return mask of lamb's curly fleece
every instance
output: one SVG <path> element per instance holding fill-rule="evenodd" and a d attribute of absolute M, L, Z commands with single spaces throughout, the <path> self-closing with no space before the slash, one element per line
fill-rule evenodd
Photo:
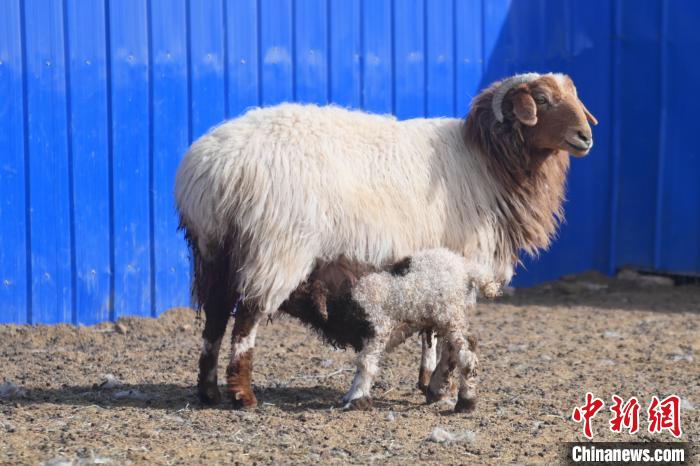
<path fill-rule="evenodd" d="M 497 295 L 500 290 L 491 270 L 483 264 L 467 260 L 461 256 L 445 249 L 433 249 L 420 252 L 412 256 L 408 270 L 403 276 L 385 272 L 378 272 L 367 275 L 358 281 L 352 292 L 353 299 L 364 309 L 375 330 L 375 336 L 367 341 L 363 351 L 358 355 L 356 375 L 351 388 L 343 400 L 350 404 L 355 400 L 370 398 L 371 379 L 377 372 L 379 358 L 384 351 L 392 349 L 415 331 L 432 328 L 450 344 L 460 373 L 460 399 L 475 399 L 474 377 L 478 362 L 475 354 L 470 349 L 465 337 L 468 329 L 467 311 L 475 306 L 478 291 L 489 297 Z"/>

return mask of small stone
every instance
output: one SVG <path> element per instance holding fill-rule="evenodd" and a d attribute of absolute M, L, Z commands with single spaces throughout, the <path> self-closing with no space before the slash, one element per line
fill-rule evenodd
<path fill-rule="evenodd" d="M 150 398 L 147 394 L 138 390 L 132 389 L 121 391 L 114 393 L 113 397 L 117 399 L 129 399 L 142 400 L 146 400 Z"/>
<path fill-rule="evenodd" d="M 118 333 L 123 335 L 127 333 L 128 330 L 127 327 L 123 324 L 119 322 L 117 322 L 114 327 L 115 331 Z"/>
<path fill-rule="evenodd" d="M 94 388 L 99 389 L 111 389 L 116 387 L 120 385 L 121 383 L 114 375 L 110 374 L 106 374 L 104 377 L 102 382 L 98 384 L 95 384 Z"/>
<path fill-rule="evenodd" d="M 22 388 L 9 381 L 5 381 L 4 383 L 0 384 L 0 398 L 17 398 L 26 396 L 26 391 Z"/>
<path fill-rule="evenodd" d="M 696 410 L 696 406 L 689 400 L 685 398 L 684 397 L 681 401 L 680 407 L 682 411 L 694 411 Z"/>
<path fill-rule="evenodd" d="M 693 362 L 694 358 L 691 352 L 689 351 L 679 351 L 672 353 L 670 356 L 670 360 L 676 362 L 680 361 Z"/>
<path fill-rule="evenodd" d="M 43 466 L 70 466 L 74 465 L 72 461 L 65 458 L 60 457 L 56 457 L 49 460 L 43 463 Z"/>
<path fill-rule="evenodd" d="M 453 433 L 439 426 L 434 428 L 429 437 L 428 440 L 438 443 L 464 442 L 471 443 L 475 441 L 476 437 L 476 433 L 472 431 L 466 430 L 461 432 Z"/>
<path fill-rule="evenodd" d="M 391 422 L 395 422 L 396 418 L 394 413 L 392 411 L 389 411 L 388 415 L 387 413 L 387 420 Z"/>
<path fill-rule="evenodd" d="M 508 352 L 522 352 L 527 350 L 529 345 L 525 344 L 512 344 L 507 347 Z"/>

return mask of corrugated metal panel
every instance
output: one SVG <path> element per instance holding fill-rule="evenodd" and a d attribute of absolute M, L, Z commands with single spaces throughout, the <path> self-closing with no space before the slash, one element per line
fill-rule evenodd
<path fill-rule="evenodd" d="M 189 303 L 189 260 L 177 226 L 172 197 L 175 168 L 190 142 L 226 117 L 234 117 L 250 107 L 292 100 L 358 107 L 381 113 L 393 112 L 399 117 L 465 115 L 471 98 L 489 82 L 517 72 L 558 70 L 572 74 L 583 100 L 602 122 L 595 130 L 596 146 L 589 158 L 572 161 L 567 220 L 553 249 L 534 261 L 527 259 L 515 282 L 524 286 L 565 273 L 592 268 L 610 272 L 620 264 L 683 273 L 700 273 L 700 154 L 696 144 L 698 92 L 686 92 L 687 84 L 700 81 L 700 65 L 693 58 L 699 45 L 700 6 L 691 0 L 636 2 L 628 0 L 516 0 L 120 0 L 81 2 L 74 0 L 7 0 L 0 4 L 0 282 L 0 322 L 60 322 L 91 323 L 128 314 L 155 315 L 172 306 Z"/>

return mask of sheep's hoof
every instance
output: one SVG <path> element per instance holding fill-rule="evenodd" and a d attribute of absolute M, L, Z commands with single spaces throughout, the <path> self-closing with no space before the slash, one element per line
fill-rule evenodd
<path fill-rule="evenodd" d="M 476 404 L 476 399 L 473 398 L 469 399 L 465 398 L 458 398 L 457 402 L 454 409 L 455 413 L 470 413 L 475 410 Z"/>
<path fill-rule="evenodd" d="M 359 410 L 366 411 L 372 409 L 373 404 L 371 397 L 367 396 L 362 396 L 364 397 L 354 399 L 349 401 L 343 406 L 343 410 Z"/>
<path fill-rule="evenodd" d="M 199 399 L 203 404 L 208 405 L 218 405 L 221 401 L 221 394 L 216 383 L 205 383 L 198 385 L 198 395 Z"/>
<path fill-rule="evenodd" d="M 232 405 L 234 410 L 251 410 L 257 408 L 257 400 L 255 396 L 252 392 L 236 392 L 232 394 Z"/>

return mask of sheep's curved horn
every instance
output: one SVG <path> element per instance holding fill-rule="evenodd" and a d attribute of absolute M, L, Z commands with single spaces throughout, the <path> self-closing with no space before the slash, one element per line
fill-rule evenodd
<path fill-rule="evenodd" d="M 509 90 L 518 85 L 524 83 L 528 83 L 538 79 L 541 75 L 537 73 L 526 73 L 522 74 L 519 74 L 502 81 L 494 93 L 492 100 L 492 109 L 497 120 L 500 122 L 504 122 L 504 117 L 502 109 L 502 103 L 505 96 Z"/>

